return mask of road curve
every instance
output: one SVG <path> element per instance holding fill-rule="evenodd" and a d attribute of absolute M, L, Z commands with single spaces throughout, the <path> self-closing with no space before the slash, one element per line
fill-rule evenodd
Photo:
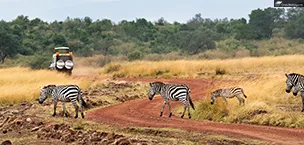
<path fill-rule="evenodd" d="M 174 111 L 172 118 L 168 118 L 168 112 L 166 107 L 163 117 L 159 117 L 159 114 L 163 100 L 159 95 L 151 101 L 147 99 L 130 101 L 123 103 L 114 105 L 104 108 L 97 109 L 87 113 L 88 119 L 95 122 L 121 126 L 131 126 L 154 127 L 160 127 L 183 129 L 183 130 L 192 131 L 209 134 L 216 134 L 223 135 L 235 138 L 244 138 L 255 139 L 277 144 L 304 144 L 304 129 L 298 129 L 274 127 L 243 124 L 213 123 L 215 122 L 205 122 L 188 119 L 182 119 L 178 117 L 181 115 Z M 161 81 L 172 83 L 183 83 L 189 86 L 191 90 L 191 96 L 193 100 L 199 100 L 206 96 L 206 90 L 212 81 L 203 79 L 124 79 L 127 81 L 140 81 L 144 82 Z M 178 102 L 171 102 L 172 106 L 183 105 Z"/>

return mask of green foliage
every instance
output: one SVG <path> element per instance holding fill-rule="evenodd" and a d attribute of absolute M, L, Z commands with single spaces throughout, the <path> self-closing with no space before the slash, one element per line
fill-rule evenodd
<path fill-rule="evenodd" d="M 287 17 L 287 22 L 284 31 L 285 29 L 285 36 L 289 38 L 304 38 L 304 25 L 303 27 L 304 19 L 304 11 L 301 9 L 296 8 L 294 9 L 290 9 L 287 14 L 288 18 Z"/>
<path fill-rule="evenodd" d="M 139 18 L 133 21 L 129 21 L 123 20 L 116 24 L 109 19 L 97 20 L 93 21 L 90 17 L 78 18 L 68 18 L 63 21 L 45 22 L 38 18 L 30 20 L 27 16 L 20 15 L 14 20 L 10 22 L 0 21 L 0 54 L 3 62 L 6 57 L 14 57 L 17 53 L 28 56 L 38 55 L 46 55 L 51 56 L 54 52 L 54 47 L 67 46 L 78 56 L 84 56 L 86 57 L 101 54 L 105 56 L 119 56 L 121 55 L 128 56 L 129 60 L 141 59 L 145 56 L 151 56 L 155 55 L 162 56 L 178 52 L 188 55 L 200 55 L 204 58 L 221 58 L 236 57 L 239 53 L 247 55 L 248 50 L 252 56 L 271 55 L 278 55 L 291 53 L 291 51 L 278 52 L 274 49 L 265 50 L 261 50 L 260 46 L 250 42 L 257 40 L 265 40 L 271 38 L 284 36 L 291 39 L 304 39 L 304 9 L 296 8 L 287 9 L 286 16 L 283 9 L 267 8 L 253 10 L 249 15 L 249 21 L 243 18 L 237 19 L 218 19 L 212 20 L 207 18 L 203 18 L 201 14 L 196 14 L 186 23 L 180 23 L 178 22 L 170 23 L 162 17 L 153 23 L 144 18 Z"/>
<path fill-rule="evenodd" d="M 0 21 L 0 55 L 1 63 L 4 63 L 5 58 L 7 57 L 11 57 L 16 55 L 17 53 L 18 48 L 20 47 L 18 39 L 18 36 L 14 35 L 12 30 L 9 26 L 8 24 L 3 21 Z"/>
<path fill-rule="evenodd" d="M 141 59 L 143 57 L 142 53 L 138 51 L 135 51 L 128 54 L 128 59 L 132 61 L 135 60 Z"/>
<path fill-rule="evenodd" d="M 50 60 L 49 56 L 43 55 L 35 55 L 33 56 L 27 60 L 28 62 L 29 67 L 32 69 L 43 69 L 48 68 L 48 67 L 50 64 L 51 63 Z"/>

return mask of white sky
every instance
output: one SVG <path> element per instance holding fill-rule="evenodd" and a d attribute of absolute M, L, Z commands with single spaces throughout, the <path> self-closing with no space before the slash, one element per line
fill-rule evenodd
<path fill-rule="evenodd" d="M 248 15 L 253 9 L 262 8 L 273 7 L 273 0 L 0 0 L 0 20 L 10 21 L 14 19 L 19 15 L 25 15 L 32 19 L 37 17 L 45 21 L 51 22 L 55 20 L 62 21 L 68 17 L 73 18 L 84 18 L 85 16 L 89 16 L 94 20 L 107 18 L 117 23 L 122 20 L 133 20 L 137 18 L 146 18 L 147 20 L 154 21 L 161 17 L 170 22 L 176 21 L 181 22 L 185 22 L 192 18 L 196 13 L 201 13 L 203 18 L 212 18 L 210 19 L 219 18 L 244 18 L 248 19 Z"/>

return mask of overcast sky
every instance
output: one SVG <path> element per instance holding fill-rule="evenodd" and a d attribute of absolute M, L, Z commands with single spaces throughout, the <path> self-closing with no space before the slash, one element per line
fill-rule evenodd
<path fill-rule="evenodd" d="M 55 20 L 62 21 L 68 17 L 73 18 L 84 18 L 85 16 L 89 16 L 94 20 L 107 18 L 117 23 L 122 20 L 134 20 L 137 18 L 145 18 L 151 21 L 155 21 L 161 17 L 163 17 L 170 22 L 176 21 L 181 22 L 186 22 L 196 14 L 200 12 L 203 18 L 239 18 L 245 17 L 244 18 L 248 19 L 248 15 L 253 9 L 262 8 L 273 7 L 273 0 L 0 0 L 0 20 L 10 21 L 14 19 L 19 15 L 25 15 L 32 19 L 37 17 L 45 21 L 51 22 Z"/>

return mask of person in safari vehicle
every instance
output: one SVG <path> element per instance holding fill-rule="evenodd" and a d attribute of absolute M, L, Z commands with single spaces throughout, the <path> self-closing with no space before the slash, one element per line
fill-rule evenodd
<path fill-rule="evenodd" d="M 51 69 L 56 69 L 58 71 L 68 73 L 70 75 L 72 74 L 73 66 L 74 68 L 73 57 L 72 52 L 69 51 L 69 47 L 57 47 L 55 48 L 56 52 L 57 53 L 53 54 L 53 57 L 51 65 L 48 67 Z"/>

